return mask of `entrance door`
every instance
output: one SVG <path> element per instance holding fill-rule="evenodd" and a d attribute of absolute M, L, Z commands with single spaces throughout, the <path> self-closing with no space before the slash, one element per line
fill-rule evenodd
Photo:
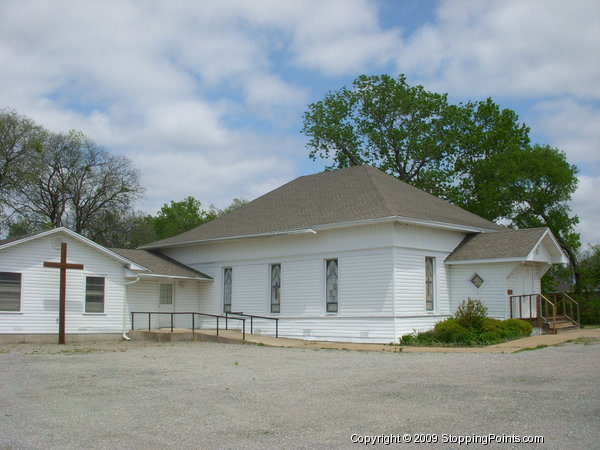
<path fill-rule="evenodd" d="M 174 312 L 174 285 L 170 283 L 160 283 L 159 286 L 159 312 Z M 159 314 L 159 328 L 171 327 L 171 314 Z"/>
<path fill-rule="evenodd" d="M 526 297 L 521 297 L 521 305 L 522 317 L 526 318 L 535 316 L 536 306 L 536 301 L 535 297 L 529 297 L 530 294 L 536 294 L 535 290 L 534 273 L 533 267 L 530 265 L 525 265 L 520 267 L 515 276 L 515 295 L 521 295 Z M 513 306 L 514 310 L 518 315 L 519 307 L 519 302 L 516 300 Z"/>

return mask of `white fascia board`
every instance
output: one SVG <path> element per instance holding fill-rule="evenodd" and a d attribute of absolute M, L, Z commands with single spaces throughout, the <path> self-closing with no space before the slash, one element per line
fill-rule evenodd
<path fill-rule="evenodd" d="M 535 251 L 541 244 L 542 246 L 543 241 L 546 237 L 550 238 L 552 243 L 555 245 L 556 249 L 560 254 L 559 261 L 555 262 L 555 264 L 567 264 L 569 261 L 568 257 L 565 253 L 561 246 L 556 239 L 550 229 L 546 229 L 546 230 L 535 245 L 532 250 L 527 257 L 527 261 L 535 261 Z"/>
<path fill-rule="evenodd" d="M 463 225 L 461 225 L 443 222 L 439 222 L 421 219 L 405 218 L 407 217 L 396 216 L 396 221 L 400 223 L 412 224 L 426 227 L 450 230 L 466 232 L 497 232 L 501 230 Z"/>
<path fill-rule="evenodd" d="M 517 258 L 512 257 L 510 258 L 503 258 L 487 259 L 469 260 L 449 261 L 445 261 L 445 264 L 450 265 L 456 265 L 477 264 L 490 264 L 494 263 L 517 262 L 522 262 L 527 261 L 527 257 L 523 257 Z"/>
<path fill-rule="evenodd" d="M 196 244 L 217 242 L 243 239 L 258 238 L 262 238 L 275 236 L 309 234 L 316 234 L 315 230 L 311 228 L 301 229 L 282 231 L 277 231 L 248 235 L 215 238 L 187 241 L 173 244 L 151 245 L 145 245 L 138 248 L 142 249 L 148 249 L 181 247 Z"/>
<path fill-rule="evenodd" d="M 467 226 L 448 223 L 431 221 L 423 219 L 416 219 L 399 216 L 388 216 L 388 217 L 341 222 L 318 225 L 307 228 L 269 232 L 257 234 L 223 237 L 188 241 L 171 244 L 153 245 L 145 245 L 138 248 L 143 249 L 149 249 L 175 247 L 181 247 L 196 244 L 234 240 L 278 236 L 306 234 L 316 234 L 318 230 L 325 230 L 355 226 L 383 223 L 404 223 L 433 228 L 466 232 L 491 232 L 500 231 L 495 229 Z"/>
<path fill-rule="evenodd" d="M 39 233 L 22 239 L 16 240 L 0 246 L 0 251 L 10 247 L 18 245 L 58 233 L 63 233 L 107 255 L 112 258 L 117 260 L 127 265 L 130 270 L 146 271 L 150 270 L 115 253 L 104 247 L 77 233 L 64 227 L 61 227 Z"/>
<path fill-rule="evenodd" d="M 173 279 L 182 280 L 203 281 L 213 281 L 213 278 L 199 277 L 190 277 L 184 276 L 166 275 L 158 274 L 144 273 L 139 274 L 135 274 L 141 278 L 160 278 Z"/>

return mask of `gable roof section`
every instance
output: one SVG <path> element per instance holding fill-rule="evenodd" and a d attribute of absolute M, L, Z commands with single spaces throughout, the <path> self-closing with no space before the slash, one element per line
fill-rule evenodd
<path fill-rule="evenodd" d="M 65 234 L 86 245 L 95 249 L 111 258 L 116 260 L 128 267 L 130 270 L 143 271 L 148 270 L 141 266 L 140 266 L 133 261 L 106 248 L 75 232 L 64 227 L 59 227 L 46 231 L 19 237 L 5 239 L 0 241 L 0 250 L 23 244 L 30 241 L 58 234 Z"/>
<path fill-rule="evenodd" d="M 453 264 L 464 264 L 478 262 L 524 261 L 535 259 L 533 253 L 536 248 L 543 243 L 549 248 L 553 258 L 553 262 L 560 263 L 567 262 L 564 253 L 548 228 L 540 228 L 509 230 L 486 233 L 481 233 L 468 235 L 446 259 L 446 263 Z"/>
<path fill-rule="evenodd" d="M 414 187 L 368 165 L 364 165 L 300 177 L 216 219 L 187 232 L 140 247 L 155 248 L 181 245 L 195 242 L 265 235 L 284 232 L 307 231 L 312 227 L 386 218 L 399 220 L 410 219 L 419 222 L 450 225 L 472 231 L 491 230 L 501 230 L 505 228 Z"/>
<path fill-rule="evenodd" d="M 134 261 L 149 270 L 148 272 L 139 274 L 138 275 L 146 277 L 164 277 L 182 279 L 213 280 L 207 275 L 157 252 L 135 249 L 123 249 L 111 248 L 112 251 L 119 254 L 128 259 Z"/>

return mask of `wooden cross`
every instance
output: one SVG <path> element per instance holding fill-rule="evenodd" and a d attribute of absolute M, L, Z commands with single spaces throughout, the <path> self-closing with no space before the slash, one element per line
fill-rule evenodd
<path fill-rule="evenodd" d="M 66 306 L 66 274 L 67 269 L 76 269 L 81 270 L 85 267 L 81 264 L 71 264 L 67 263 L 67 243 L 63 242 L 61 244 L 61 259 L 60 263 L 52 262 L 44 262 L 43 267 L 60 268 L 60 277 L 59 324 L 59 344 L 65 344 L 65 328 Z"/>

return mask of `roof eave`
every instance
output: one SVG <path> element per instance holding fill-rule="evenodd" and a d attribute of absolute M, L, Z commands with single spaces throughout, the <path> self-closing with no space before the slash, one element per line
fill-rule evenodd
<path fill-rule="evenodd" d="M 213 281 L 213 278 L 209 277 L 205 277 L 197 276 L 199 277 L 188 276 L 170 275 L 160 274 L 146 273 L 136 274 L 141 278 L 164 278 L 180 280 L 204 281 Z"/>
<path fill-rule="evenodd" d="M 196 244 L 217 242 L 235 240 L 255 238 L 261 238 L 286 235 L 312 234 L 316 234 L 315 230 L 311 228 L 306 228 L 304 229 L 282 231 L 277 231 L 248 235 L 233 236 L 186 241 L 156 245 L 151 244 L 147 244 L 139 247 L 139 249 L 149 249 L 168 248 L 181 247 Z"/>
<path fill-rule="evenodd" d="M 453 265 L 479 264 L 501 263 L 522 262 L 528 261 L 527 256 L 523 257 L 512 257 L 502 258 L 480 259 L 458 260 L 446 260 L 444 264 Z"/>
<path fill-rule="evenodd" d="M 255 238 L 261 238 L 277 236 L 309 234 L 316 234 L 318 230 L 325 230 L 380 223 L 399 223 L 417 225 L 432 228 L 463 232 L 471 233 L 478 232 L 494 232 L 499 230 L 488 228 L 470 226 L 443 222 L 439 222 L 423 219 L 418 219 L 399 216 L 389 216 L 387 217 L 340 222 L 316 225 L 306 228 L 276 231 L 254 234 L 203 239 L 194 240 L 163 244 L 158 245 L 148 244 L 138 247 L 141 249 L 149 249 L 181 247 L 189 245 Z"/>

